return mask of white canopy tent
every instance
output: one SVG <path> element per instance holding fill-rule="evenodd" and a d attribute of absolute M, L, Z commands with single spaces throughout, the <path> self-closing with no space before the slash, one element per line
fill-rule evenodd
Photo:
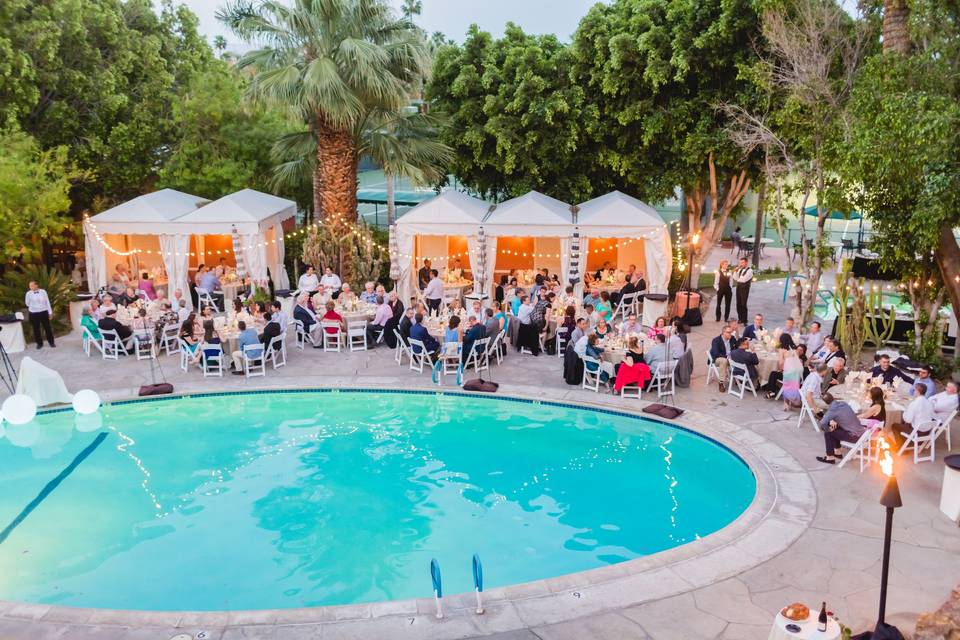
<path fill-rule="evenodd" d="M 586 244 L 591 239 L 616 239 L 616 268 L 623 269 L 633 263 L 644 271 L 649 293 L 667 293 L 672 267 L 672 252 L 668 227 L 655 209 L 646 203 L 618 191 L 615 191 L 578 205 L 576 214 L 577 230 Z M 666 303 L 647 300 L 644 304 L 644 324 L 653 324 L 655 318 L 666 313 Z"/>
<path fill-rule="evenodd" d="M 107 251 L 119 257 L 147 255 L 161 260 L 169 280 L 169 292 L 179 289 L 189 291 L 189 257 L 195 254 L 201 262 L 204 254 L 203 236 L 231 236 L 235 231 L 241 238 L 245 260 L 251 279 L 264 283 L 270 270 L 276 289 L 289 288 L 289 281 L 283 265 L 284 255 L 282 222 L 296 216 L 296 204 L 292 201 L 248 189 L 224 197 L 214 202 L 170 189 L 164 189 L 132 200 L 85 220 L 86 260 L 89 286 L 94 292 L 107 284 Z M 191 237 L 195 237 L 196 251 L 191 251 Z M 228 239 L 223 245 L 233 247 Z"/>
<path fill-rule="evenodd" d="M 449 238 L 454 237 L 463 237 L 467 239 L 468 250 L 471 257 L 476 255 L 477 235 L 484 217 L 490 209 L 489 203 L 449 188 L 439 195 L 416 206 L 400 217 L 391 230 L 396 250 L 392 257 L 398 268 L 397 287 L 400 298 L 406 306 L 418 288 L 415 280 L 417 267 L 415 263 L 417 256 L 448 256 Z"/>

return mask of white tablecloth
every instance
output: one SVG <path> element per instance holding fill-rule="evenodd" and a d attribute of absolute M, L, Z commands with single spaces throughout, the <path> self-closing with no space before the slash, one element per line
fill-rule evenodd
<path fill-rule="evenodd" d="M 0 342 L 8 354 L 15 353 L 19 353 L 25 351 L 25 340 L 22 323 L 20 322 L 6 323 L 0 325 L 3 329 L 0 332 Z"/>
<path fill-rule="evenodd" d="M 16 393 L 28 395 L 36 402 L 37 406 L 44 406 L 57 403 L 72 403 L 73 396 L 68 391 L 59 373 L 41 364 L 29 357 L 24 357 L 22 361 L 17 382 Z"/>
<path fill-rule="evenodd" d="M 821 632 L 817 631 L 817 619 L 819 612 L 819 607 L 816 611 L 811 610 L 810 618 L 804 622 L 795 622 L 789 620 L 778 613 L 775 619 L 767 640 L 836 640 L 840 638 L 841 632 L 839 624 L 832 619 L 828 619 L 827 632 Z M 795 624 L 800 627 L 800 631 L 795 633 L 786 630 L 787 624 Z"/>

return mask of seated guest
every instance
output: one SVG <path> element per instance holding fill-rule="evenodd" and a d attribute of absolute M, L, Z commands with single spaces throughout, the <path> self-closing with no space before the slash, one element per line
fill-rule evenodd
<path fill-rule="evenodd" d="M 439 353 L 440 345 L 435 338 L 431 336 L 424 322 L 424 318 L 421 313 L 417 313 L 414 317 L 409 336 L 411 340 L 417 340 L 421 342 L 429 355 L 433 358 Z M 419 354 L 420 350 L 419 346 L 411 345 L 413 353 Z"/>
<path fill-rule="evenodd" d="M 648 333 L 648 338 L 654 338 L 659 335 L 664 334 L 667 330 L 667 319 L 662 316 L 657 318 L 653 327 L 651 327 Z"/>
<path fill-rule="evenodd" d="M 668 338 L 667 342 L 670 349 L 672 357 L 676 359 L 682 357 L 686 350 L 687 342 L 687 335 L 682 323 L 678 318 L 673 322 L 671 330 L 668 334 Z"/>
<path fill-rule="evenodd" d="M 190 314 L 189 308 L 187 306 L 187 301 L 182 298 L 178 302 L 178 306 L 176 310 L 177 315 L 180 323 L 184 322 Z"/>
<path fill-rule="evenodd" d="M 324 274 L 320 279 L 320 283 L 333 299 L 337 299 L 342 285 L 341 279 L 338 275 L 334 274 L 332 269 L 329 266 L 324 269 Z"/>
<path fill-rule="evenodd" d="M 104 318 L 98 322 L 98 327 L 101 332 L 106 331 L 114 331 L 118 337 L 126 348 L 132 336 L 132 329 L 119 322 L 116 318 L 116 309 L 108 309 Z"/>
<path fill-rule="evenodd" d="M 841 357 L 833 357 L 830 361 L 828 370 L 822 381 L 824 388 L 828 390 L 832 387 L 844 383 L 848 372 L 845 366 L 845 358 Z"/>
<path fill-rule="evenodd" d="M 725 325 L 720 334 L 712 339 L 709 352 L 719 373 L 719 389 L 722 394 L 726 391 L 726 382 L 728 379 L 730 354 L 737 348 L 737 343 L 733 337 L 731 325 Z"/>
<path fill-rule="evenodd" d="M 521 306 L 524 293 L 523 289 L 516 288 L 513 296 L 509 303 L 511 312 L 513 316 L 517 316 L 519 312 L 519 307 Z"/>
<path fill-rule="evenodd" d="M 100 301 L 96 298 L 92 298 L 89 302 L 87 309 L 89 309 L 91 318 L 97 323 L 104 315 L 105 311 L 102 307 Z"/>
<path fill-rule="evenodd" d="M 155 340 L 159 345 L 165 328 L 174 325 L 179 324 L 180 320 L 178 314 L 172 307 L 171 302 L 164 302 L 161 306 L 161 313 L 155 324 L 154 330 Z"/>
<path fill-rule="evenodd" d="M 341 304 L 351 304 L 357 299 L 355 294 L 353 293 L 349 284 L 347 283 L 343 283 L 340 292 L 339 296 L 335 296 L 336 300 Z"/>
<path fill-rule="evenodd" d="M 107 290 L 111 295 L 120 296 L 125 290 L 127 286 L 127 282 L 122 278 L 121 274 L 118 272 L 112 275 L 110 283 L 108 285 Z"/>
<path fill-rule="evenodd" d="M 447 306 L 448 312 L 453 315 L 462 315 L 464 310 L 460 298 L 452 298 Z"/>
<path fill-rule="evenodd" d="M 495 317 L 500 321 L 501 326 L 501 330 L 508 331 L 510 320 L 510 316 L 505 313 L 502 307 L 501 303 L 494 301 L 492 307 L 495 313 Z"/>
<path fill-rule="evenodd" d="M 208 319 L 203 322 L 203 332 L 201 352 L 205 358 L 214 358 L 219 357 L 222 352 L 221 339 L 215 330 L 213 320 Z"/>
<path fill-rule="evenodd" d="M 463 341 L 462 329 L 460 326 L 461 321 L 459 316 L 454 315 L 449 318 L 447 327 L 444 331 L 444 343 L 459 343 Z"/>
<path fill-rule="evenodd" d="M 282 305 L 279 300 L 275 300 L 270 303 L 271 313 L 273 320 L 279 324 L 281 329 L 281 333 L 286 333 L 289 321 L 289 320 L 285 313 L 282 310 Z"/>
<path fill-rule="evenodd" d="M 628 350 L 622 362 L 616 372 L 616 379 L 613 392 L 619 393 L 625 386 L 635 384 L 642 389 L 651 378 L 650 368 L 646 363 L 639 345 L 639 339 L 635 336 L 631 336 L 628 341 Z"/>
<path fill-rule="evenodd" d="M 470 316 L 467 320 L 467 329 L 463 334 L 463 347 L 461 351 L 461 364 L 465 364 L 472 351 L 483 349 L 478 345 L 475 347 L 477 341 L 486 337 L 486 331 L 485 326 L 474 317 Z"/>
<path fill-rule="evenodd" d="M 133 287 L 128 287 L 115 298 L 118 304 L 122 306 L 127 306 L 133 304 L 139 300 Z"/>
<path fill-rule="evenodd" d="M 832 336 L 827 336 L 824 340 L 823 346 L 819 351 L 815 353 L 811 359 L 811 364 L 821 364 L 828 365 L 834 358 L 841 357 L 845 358 L 845 355 L 841 348 L 838 340 Z"/>
<path fill-rule="evenodd" d="M 567 344 L 567 348 L 575 351 L 578 356 L 582 356 L 585 351 L 587 334 L 589 327 L 588 321 L 584 318 L 577 319 L 576 325 L 569 337 Z"/>
<path fill-rule="evenodd" d="M 594 304 L 595 311 L 608 322 L 609 322 L 612 316 L 612 305 L 610 301 L 610 295 L 606 290 L 600 292 L 600 300 Z"/>
<path fill-rule="evenodd" d="M 332 299 L 322 284 L 318 284 L 316 292 L 311 296 L 311 302 L 314 309 L 324 308 L 328 300 Z"/>
<path fill-rule="evenodd" d="M 405 309 L 405 312 L 398 324 L 398 330 L 404 340 L 408 340 L 410 336 L 410 332 L 415 318 L 415 309 L 411 308 Z"/>
<path fill-rule="evenodd" d="M 576 326 L 576 308 L 572 305 L 567 305 L 564 311 L 564 316 L 558 328 L 559 329 L 566 329 L 568 340 Z"/>
<path fill-rule="evenodd" d="M 642 324 L 638 320 L 636 313 L 631 312 L 620 326 L 620 333 L 622 336 L 635 335 L 641 335 L 643 332 Z"/>
<path fill-rule="evenodd" d="M 766 399 L 774 399 L 782 387 L 784 378 L 784 368 L 789 358 L 791 366 L 802 365 L 798 360 L 793 360 L 796 356 L 795 351 L 796 347 L 790 334 L 785 333 L 781 333 L 778 338 L 778 363 L 777 370 L 770 373 L 766 384 L 761 387 L 765 392 Z M 796 390 L 799 391 L 799 384 L 802 377 L 802 372 L 796 371 L 791 371 L 791 374 L 796 374 Z"/>
<path fill-rule="evenodd" d="M 575 290 L 572 285 L 568 285 L 564 291 L 561 297 L 561 303 L 565 306 L 572 306 L 576 307 L 578 303 L 578 300 L 575 294 Z"/>
<path fill-rule="evenodd" d="M 639 294 L 637 298 L 638 301 L 642 302 L 644 298 L 644 294 L 648 288 L 642 271 L 635 271 L 632 275 L 632 280 L 635 292 Z"/>
<path fill-rule="evenodd" d="M 801 387 L 801 395 L 811 409 L 816 412 L 825 408 L 826 404 L 823 399 L 823 391 L 822 387 L 823 379 L 828 370 L 828 366 L 823 364 L 819 364 L 805 378 Z"/>
<path fill-rule="evenodd" d="M 140 280 L 137 287 L 143 292 L 149 302 L 157 299 L 157 294 L 154 288 L 154 285 L 147 272 L 142 272 Z"/>
<path fill-rule="evenodd" d="M 824 400 L 828 406 L 826 411 L 820 421 L 819 425 L 824 437 L 825 447 L 825 456 L 818 456 L 816 460 L 828 464 L 835 464 L 838 458 L 843 456 L 841 442 L 856 442 L 866 429 L 848 403 L 835 399 L 829 393 L 824 396 Z"/>
<path fill-rule="evenodd" d="M 222 294 L 217 294 L 221 287 L 220 281 L 215 272 L 211 270 L 206 270 L 200 279 L 200 287 L 206 290 L 212 296 L 219 307 L 222 307 Z"/>
<path fill-rule="evenodd" d="M 595 311 L 593 305 L 589 304 L 585 304 L 583 308 L 583 312 L 588 321 L 589 325 L 591 329 L 595 328 L 600 318 L 600 314 Z"/>
<path fill-rule="evenodd" d="M 588 336 L 585 348 L 585 355 L 600 362 L 585 362 L 585 369 L 591 372 L 595 372 L 599 371 L 600 380 L 609 387 L 611 383 L 611 379 L 615 377 L 615 370 L 612 363 L 602 359 L 602 355 L 605 349 L 599 345 L 599 339 L 594 333 Z"/>
<path fill-rule="evenodd" d="M 800 337 L 800 332 L 795 323 L 794 318 L 787 318 L 783 327 L 780 328 L 780 333 L 790 335 L 795 343 L 799 343 Z"/>
<path fill-rule="evenodd" d="M 520 298 L 520 303 L 518 311 L 516 314 L 518 320 L 522 325 L 526 325 L 530 324 L 530 317 L 534 309 L 534 305 L 530 304 L 530 298 L 526 295 L 522 295 Z"/>
<path fill-rule="evenodd" d="M 636 292 L 635 286 L 632 281 L 632 275 L 628 272 L 625 276 L 625 284 L 619 291 L 611 295 L 611 302 L 614 304 L 619 304 L 625 295 L 631 295 Z"/>
<path fill-rule="evenodd" d="M 748 373 L 756 388 L 758 380 L 758 372 L 757 367 L 759 364 L 759 357 L 751 350 L 750 339 L 744 335 L 739 341 L 736 348 L 730 353 L 730 361 L 737 363 L 746 367 Z"/>
<path fill-rule="evenodd" d="M 375 289 L 375 282 L 367 281 L 364 286 L 364 291 L 360 295 L 360 300 L 365 303 L 372 304 L 377 304 L 377 295 Z"/>
<path fill-rule="evenodd" d="M 882 384 L 892 384 L 895 379 L 899 378 L 908 383 L 913 383 L 913 379 L 892 364 L 889 355 L 883 354 L 878 357 L 877 363 L 871 370 L 871 378 L 880 378 Z M 926 383 L 924 383 L 924 393 L 926 393 Z"/>
<path fill-rule="evenodd" d="M 821 324 L 815 321 L 810 324 L 810 329 L 806 335 L 801 336 L 802 341 L 806 346 L 808 353 L 815 353 L 820 350 L 823 345 L 824 340 L 824 336 L 821 330 Z"/>
<path fill-rule="evenodd" d="M 933 404 L 929 398 L 925 396 L 926 385 L 919 383 L 914 383 L 914 397 L 902 414 L 902 421 L 894 431 L 904 437 L 910 434 L 915 427 L 919 435 L 927 435 L 934 426 L 933 420 L 934 416 Z"/>
<path fill-rule="evenodd" d="M 322 317 L 322 321 L 339 323 L 341 332 L 346 330 L 345 322 L 343 318 L 335 309 L 335 303 L 330 299 L 326 304 L 325 309 L 326 309 L 325 313 Z M 335 327 L 329 326 L 324 329 L 328 334 L 334 334 L 338 332 Z"/>
<path fill-rule="evenodd" d="M 393 318 L 398 322 L 403 317 L 404 311 L 404 303 L 399 299 L 399 295 L 395 289 L 388 294 L 388 303 L 391 309 Z"/>
<path fill-rule="evenodd" d="M 244 375 L 244 347 L 251 345 L 260 345 L 260 339 L 255 329 L 247 327 L 246 323 L 242 319 L 236 324 L 239 330 L 239 334 L 237 340 L 238 350 L 232 352 L 231 356 L 234 370 L 234 375 Z M 257 359 L 261 357 L 263 353 L 263 348 L 250 350 L 248 355 L 253 359 Z"/>
<path fill-rule="evenodd" d="M 297 289 L 302 293 L 312 294 L 319 289 L 319 279 L 312 265 L 306 265 L 305 273 L 299 277 Z"/>
<path fill-rule="evenodd" d="M 597 287 L 591 287 L 589 293 L 584 296 L 583 301 L 584 306 L 589 305 L 595 307 L 597 303 L 601 301 L 599 290 Z"/>
<path fill-rule="evenodd" d="M 924 365 L 919 369 L 917 377 L 914 381 L 914 387 L 911 388 L 910 395 L 915 395 L 917 386 L 921 384 L 926 388 L 924 395 L 929 398 L 936 394 L 936 386 L 935 381 L 931 378 L 932 368 L 928 365 Z"/>
<path fill-rule="evenodd" d="M 212 320 L 215 318 L 215 314 L 214 309 L 210 306 L 204 306 L 201 312 L 201 321 L 206 320 Z"/>
<path fill-rule="evenodd" d="M 497 302 L 503 303 L 506 295 L 506 290 L 508 287 L 508 275 L 502 275 L 499 282 L 496 287 L 495 290 L 494 300 Z"/>
<path fill-rule="evenodd" d="M 504 321 L 496 316 L 493 308 L 488 308 L 484 310 L 485 320 L 484 324 L 486 336 L 491 338 L 491 342 L 498 335 L 503 328 L 502 323 Z"/>
<path fill-rule="evenodd" d="M 375 316 L 372 323 L 367 328 L 367 341 L 372 347 L 376 346 L 378 337 L 383 334 L 384 340 L 386 340 L 388 325 L 392 323 L 393 319 L 393 311 L 383 296 L 376 297 L 377 307 Z"/>
<path fill-rule="evenodd" d="M 187 317 L 180 326 L 179 339 L 183 341 L 187 350 L 190 355 L 196 355 L 199 342 L 197 338 L 196 323 L 196 317 L 194 313 L 189 313 Z"/>
<path fill-rule="evenodd" d="M 669 362 L 675 360 L 670 354 L 669 347 L 666 342 L 666 335 L 662 333 L 655 335 L 655 343 L 653 347 L 645 352 L 644 356 L 651 372 L 656 373 L 660 364 Z"/>
<path fill-rule="evenodd" d="M 757 340 L 759 332 L 763 331 L 763 314 L 756 314 L 754 318 L 753 324 L 746 326 L 742 336 L 751 340 Z"/>
<path fill-rule="evenodd" d="M 801 405 L 801 387 L 806 369 L 804 364 L 798 355 L 799 349 L 797 348 L 783 358 L 782 368 L 782 376 L 781 399 L 783 401 L 785 409 L 799 408 Z"/>
<path fill-rule="evenodd" d="M 885 405 L 885 400 L 883 391 L 880 387 L 874 386 L 869 390 L 870 404 L 857 416 L 866 427 L 884 426 L 886 420 Z"/>
<path fill-rule="evenodd" d="M 293 311 L 293 319 L 302 323 L 304 331 L 309 335 L 312 343 L 317 346 L 317 334 L 320 328 L 319 322 L 315 313 L 309 304 L 309 292 L 303 292 L 298 296 L 296 305 Z"/>
<path fill-rule="evenodd" d="M 482 305 L 479 300 L 474 300 L 471 304 L 471 309 L 468 313 L 468 317 L 471 317 L 480 322 L 482 322 L 485 315 L 483 311 Z"/>
<path fill-rule="evenodd" d="M 149 344 L 153 340 L 154 323 L 147 316 L 147 312 L 145 308 L 140 308 L 137 313 L 131 324 L 133 335 L 136 340 L 142 343 Z"/>
<path fill-rule="evenodd" d="M 100 340 L 101 336 L 97 322 L 92 315 L 90 306 L 85 305 L 82 310 L 81 322 L 81 326 L 88 331 L 94 340 Z"/>
<path fill-rule="evenodd" d="M 933 406 L 934 416 L 939 420 L 945 420 L 952 413 L 960 408 L 960 395 L 958 395 L 958 384 L 952 380 L 947 382 L 943 391 L 934 395 L 930 399 Z"/>
<path fill-rule="evenodd" d="M 598 323 L 593 332 L 599 339 L 603 339 L 611 333 L 611 329 L 610 329 L 602 315 L 598 321 Z"/>
<path fill-rule="evenodd" d="M 282 332 L 279 323 L 274 320 L 270 311 L 263 313 L 263 318 L 266 322 L 261 336 L 259 341 L 267 347 L 275 337 L 282 335 Z"/>
<path fill-rule="evenodd" d="M 742 336 L 739 330 L 739 324 L 736 319 L 732 319 L 725 323 L 730 327 L 732 337 L 737 343 L 739 340 Z"/>

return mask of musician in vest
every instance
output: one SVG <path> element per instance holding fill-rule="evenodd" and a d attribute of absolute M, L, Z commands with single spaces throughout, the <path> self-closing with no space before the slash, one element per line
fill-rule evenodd
<path fill-rule="evenodd" d="M 738 320 L 740 324 L 746 325 L 748 322 L 748 299 L 751 285 L 754 275 L 752 268 L 748 264 L 746 258 L 740 258 L 738 267 L 733 276 L 734 281 L 736 284 L 736 301 Z"/>
<path fill-rule="evenodd" d="M 728 260 L 721 260 L 720 264 L 714 272 L 714 287 L 717 292 L 716 313 L 716 320 L 718 323 L 721 319 L 721 306 L 724 306 L 723 318 L 724 322 L 728 322 L 729 318 L 732 298 L 731 273 Z"/>

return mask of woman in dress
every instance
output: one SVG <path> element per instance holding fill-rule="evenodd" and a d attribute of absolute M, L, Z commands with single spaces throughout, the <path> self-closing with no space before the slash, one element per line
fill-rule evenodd
<path fill-rule="evenodd" d="M 615 373 L 612 363 L 603 360 L 602 355 L 604 348 L 598 346 L 598 337 L 594 334 L 589 334 L 585 351 L 585 355 L 598 361 L 599 364 L 585 361 L 585 366 L 588 371 L 595 372 L 599 370 L 600 380 L 607 385 L 608 389 L 611 385 L 611 379 L 614 377 Z"/>
<path fill-rule="evenodd" d="M 885 402 L 883 391 L 879 386 L 872 386 L 869 392 L 869 397 L 871 404 L 862 411 L 858 416 L 862 424 L 869 428 L 878 427 L 883 427 L 886 421 Z"/>
<path fill-rule="evenodd" d="M 612 306 L 610 300 L 610 293 L 604 290 L 600 292 L 600 299 L 595 306 L 595 310 L 605 321 L 609 322 L 612 315 Z"/>
<path fill-rule="evenodd" d="M 213 319 L 206 319 L 203 323 L 202 352 L 205 357 L 219 357 L 222 352 L 221 341 L 219 336 L 215 331 Z"/>
<path fill-rule="evenodd" d="M 766 399 L 774 399 L 777 393 L 785 379 L 785 367 L 788 358 L 796 358 L 796 347 L 790 334 L 781 334 L 778 339 L 778 363 L 777 370 L 770 373 L 767 383 L 761 388 L 765 393 Z M 795 371 L 791 373 L 801 373 L 802 378 L 802 371 Z M 795 363 L 791 361 L 791 365 L 795 367 Z"/>
<path fill-rule="evenodd" d="M 444 335 L 444 343 L 458 343 L 462 342 L 462 331 L 460 325 L 460 316 L 454 315 L 449 318 L 448 326 L 445 330 Z"/>
<path fill-rule="evenodd" d="M 649 367 L 644 360 L 642 349 L 637 336 L 631 336 L 628 341 L 628 350 L 622 362 L 616 372 L 616 379 L 614 387 L 614 393 L 619 393 L 626 385 L 635 384 L 642 389 L 652 377 Z"/>
<path fill-rule="evenodd" d="M 154 285 L 147 272 L 142 272 L 140 280 L 138 284 L 138 288 L 143 291 L 147 299 L 151 301 L 157 299 L 157 294 L 154 288 Z"/>
<path fill-rule="evenodd" d="M 183 322 L 179 333 L 179 337 L 185 344 L 189 354 L 194 356 L 198 355 L 198 350 L 199 342 L 196 337 L 196 314 L 191 312 Z"/>
<path fill-rule="evenodd" d="M 599 319 L 596 327 L 594 331 L 595 335 L 600 339 L 603 339 L 612 332 L 607 324 L 605 318 L 601 315 Z"/>
<path fill-rule="evenodd" d="M 784 403 L 785 410 L 799 408 L 802 404 L 800 390 L 805 371 L 805 367 L 799 356 L 799 349 L 794 349 L 783 359 L 782 368 L 782 389 L 781 398 Z"/>
<path fill-rule="evenodd" d="M 650 338 L 654 338 L 658 335 L 665 333 L 667 329 L 667 319 L 662 316 L 656 319 L 654 326 L 649 329 L 648 336 Z"/>

